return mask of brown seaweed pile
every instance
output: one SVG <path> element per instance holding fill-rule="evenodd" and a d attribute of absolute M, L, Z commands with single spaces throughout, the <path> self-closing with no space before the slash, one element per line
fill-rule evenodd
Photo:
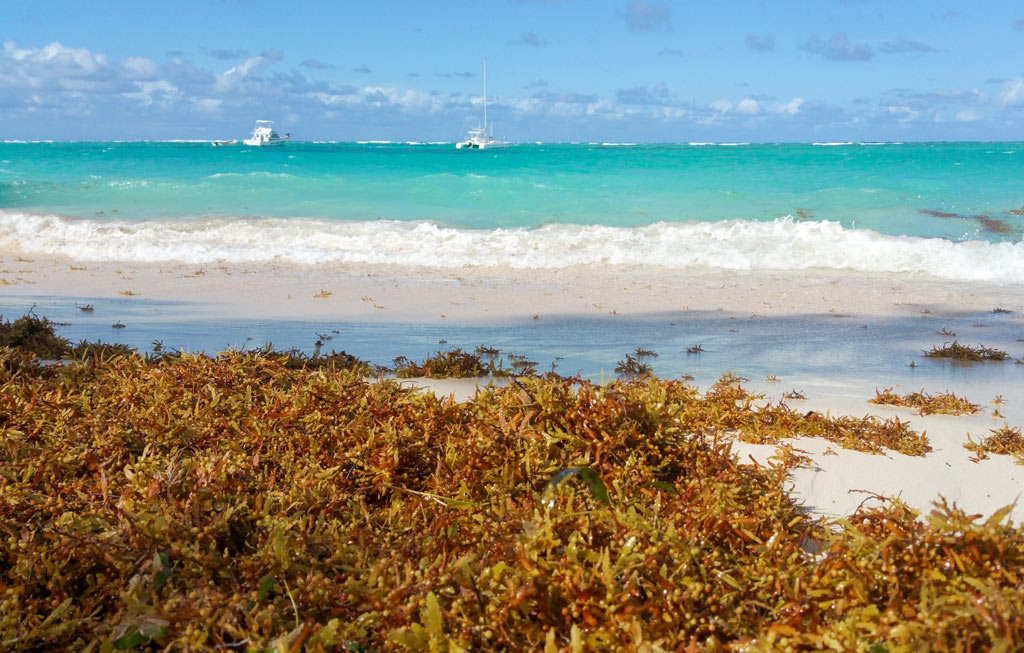
<path fill-rule="evenodd" d="M 962 362 L 978 362 L 990 360 L 1004 360 L 1009 357 L 1005 351 L 982 346 L 973 347 L 959 344 L 955 339 L 951 344 L 947 343 L 940 347 L 935 346 L 925 355 L 932 358 L 946 358 Z"/>
<path fill-rule="evenodd" d="M 1024 532 L 1008 523 L 1006 508 L 983 522 L 941 502 L 927 519 L 894 500 L 831 524 L 810 518 L 785 493 L 788 462 L 766 467 L 740 463 L 730 450 L 730 433 L 776 441 L 783 434 L 826 434 L 854 445 L 866 432 L 858 421 L 758 405 L 735 378 L 726 378 L 703 395 L 685 383 L 649 377 L 602 387 L 579 379 L 524 377 L 462 404 L 402 388 L 396 381 L 367 382 L 359 373 L 336 366 L 294 366 L 278 353 L 234 352 L 215 358 L 185 354 L 167 357 L 97 356 L 63 366 L 41 366 L 31 354 L 8 349 L 0 352 L 0 645 L 7 650 L 449 650 L 893 650 L 1017 648 L 1024 644 Z"/>
<path fill-rule="evenodd" d="M 987 458 L 988 454 L 1005 455 L 1013 456 L 1017 464 L 1024 464 L 1024 435 L 1019 427 L 1012 427 L 1004 424 L 1003 428 L 991 430 L 992 435 L 985 437 L 979 442 L 969 441 L 964 447 L 975 452 L 972 460 L 976 462 Z"/>
<path fill-rule="evenodd" d="M 417 363 L 404 356 L 395 358 L 393 372 L 400 378 L 424 377 L 429 378 L 465 378 L 491 376 L 496 377 L 505 377 L 536 374 L 536 362 L 529 360 L 524 356 L 511 353 L 507 354 L 509 366 L 505 368 L 505 361 L 498 350 L 481 345 L 477 348 L 475 353 L 466 352 L 459 348 L 436 352 L 421 363 Z"/>
<path fill-rule="evenodd" d="M 881 391 L 876 390 L 876 397 L 869 400 L 869 403 L 915 408 L 918 415 L 941 414 L 953 415 L 974 414 L 981 410 L 980 406 L 952 393 L 942 393 L 930 394 L 923 392 L 912 392 L 901 396 L 893 392 L 891 387 Z"/>
<path fill-rule="evenodd" d="M 10 347 L 34 352 L 38 356 L 45 359 L 58 359 L 71 350 L 71 343 L 66 339 L 56 335 L 55 326 L 51 321 L 44 317 L 38 317 L 31 312 L 18 318 L 12 322 L 6 321 L 0 315 L 0 347 Z"/>

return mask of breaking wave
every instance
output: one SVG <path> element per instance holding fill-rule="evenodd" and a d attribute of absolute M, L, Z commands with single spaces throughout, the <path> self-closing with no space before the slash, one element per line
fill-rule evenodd
<path fill-rule="evenodd" d="M 451 227 L 432 222 L 356 221 L 208 216 L 146 220 L 96 220 L 4 210 L 0 212 L 0 248 L 20 253 L 62 255 L 83 261 L 118 261 L 203 263 L 222 262 L 282 262 L 310 265 L 329 263 L 370 263 L 455 268 L 466 266 L 508 266 L 512 268 L 555 269 L 583 265 L 651 265 L 673 269 L 784 270 L 815 269 L 907 274 L 954 280 L 1024 283 L 1024 243 L 954 242 L 945 239 L 886 235 L 864 229 L 849 229 L 830 221 L 797 221 L 789 217 L 767 222 L 740 220 L 713 222 L 664 222 L 630 228 L 590 225 L 551 224 L 536 228 L 475 230 Z"/>

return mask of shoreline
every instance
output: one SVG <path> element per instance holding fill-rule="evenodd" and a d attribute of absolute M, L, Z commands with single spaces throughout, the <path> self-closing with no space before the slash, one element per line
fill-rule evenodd
<path fill-rule="evenodd" d="M 240 315 L 262 319 L 342 320 L 399 323 L 481 323 L 549 317 L 641 317 L 666 313 L 722 313 L 746 316 L 821 315 L 866 317 L 903 316 L 925 313 L 960 314 L 995 310 L 1024 311 L 1024 286 L 823 270 L 803 271 L 736 271 L 716 269 L 671 270 L 654 266 L 583 266 L 560 269 L 524 270 L 501 267 L 470 267 L 455 269 L 367 264 L 293 265 L 213 264 L 209 265 L 121 262 L 78 262 L 67 257 L 26 255 L 0 251 L 0 285 L 7 297 L 62 297 L 79 301 L 106 299 L 169 302 L 188 307 L 192 319 L 215 319 Z"/>

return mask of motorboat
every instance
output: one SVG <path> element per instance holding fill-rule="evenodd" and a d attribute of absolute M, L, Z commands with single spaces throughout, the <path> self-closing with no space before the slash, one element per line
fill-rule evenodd
<path fill-rule="evenodd" d="M 232 139 L 230 140 L 217 140 L 211 141 L 211 145 L 215 147 L 228 146 L 237 144 L 239 141 L 236 139 Z"/>
<path fill-rule="evenodd" d="M 487 84 L 486 57 L 484 60 L 484 85 L 483 108 L 483 126 L 469 130 L 467 140 L 456 143 L 456 149 L 491 149 L 508 147 L 510 143 L 499 139 L 495 139 L 488 128 L 487 115 Z"/>
<path fill-rule="evenodd" d="M 251 137 L 242 142 L 248 146 L 261 146 L 282 145 L 291 138 L 288 132 L 282 139 L 273 128 L 273 122 L 266 120 L 257 120 Z"/>

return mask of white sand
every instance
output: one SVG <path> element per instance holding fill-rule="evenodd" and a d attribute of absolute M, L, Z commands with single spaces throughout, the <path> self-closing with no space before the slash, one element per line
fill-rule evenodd
<path fill-rule="evenodd" d="M 461 268 L 456 270 L 370 265 L 295 266 L 291 265 L 187 265 L 77 262 L 61 257 L 24 256 L 0 252 L 0 292 L 9 296 L 63 296 L 85 302 L 96 299 L 129 297 L 141 300 L 187 302 L 195 312 L 231 317 L 309 319 L 390 322 L 470 322 L 570 315 L 638 315 L 664 311 L 722 311 L 743 315 L 828 314 L 875 316 L 938 312 L 989 311 L 996 307 L 1024 312 L 1024 287 L 873 276 L 819 271 L 746 273 L 717 270 L 690 271 L 612 266 L 593 266 L 551 270 L 516 270 L 508 268 Z"/>
<path fill-rule="evenodd" d="M 844 449 L 824 439 L 802 438 L 788 441 L 811 458 L 813 464 L 797 468 L 792 477 L 792 494 L 813 513 L 829 517 L 849 516 L 864 501 L 868 505 L 879 505 L 873 495 L 896 497 L 926 515 L 941 497 L 972 514 L 987 516 L 1006 505 L 1018 502 L 1024 492 L 1024 466 L 1015 464 L 1011 456 L 993 455 L 979 462 L 970 462 L 974 452 L 962 447 L 970 438 L 977 442 L 1006 422 L 992 417 L 992 405 L 983 405 L 983 412 L 968 416 L 933 415 L 921 416 L 908 409 L 868 404 L 865 399 L 837 400 L 834 396 L 824 401 L 809 394 L 808 401 L 799 403 L 799 408 L 854 416 L 875 415 L 881 418 L 897 417 L 902 421 L 909 421 L 913 429 L 926 434 L 933 450 L 921 458 L 889 451 L 884 454 L 870 454 Z M 743 460 L 750 456 L 762 463 L 776 451 L 774 446 L 736 442 L 733 449 Z M 1024 505 L 1016 505 L 1011 517 L 1015 522 L 1024 520 Z M 901 394 L 912 390 L 902 388 Z"/>

